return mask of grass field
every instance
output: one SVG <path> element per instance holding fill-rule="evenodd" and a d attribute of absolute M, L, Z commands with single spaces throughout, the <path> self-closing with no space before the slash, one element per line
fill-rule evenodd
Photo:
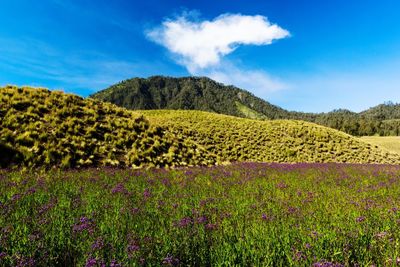
<path fill-rule="evenodd" d="M 366 136 L 361 138 L 362 140 L 374 145 L 378 146 L 387 150 L 394 153 L 400 154 L 400 137 L 398 136 Z"/>
<path fill-rule="evenodd" d="M 210 152 L 218 156 L 219 161 L 227 161 L 234 162 L 238 161 L 263 162 L 321 162 L 362 163 L 388 163 L 395 164 L 399 163 L 399 155 L 375 147 L 352 136 L 336 130 L 308 122 L 292 120 L 275 120 L 269 121 L 253 120 L 206 112 L 179 110 L 149 110 L 136 112 L 144 115 L 153 125 L 168 129 L 176 135 L 192 141 L 200 145 Z"/>
<path fill-rule="evenodd" d="M 400 167 L 385 165 L 304 164 L 266 164 L 243 163 L 216 167 L 198 167 L 168 171 L 163 169 L 141 170 L 95 169 L 41 173 L 22 173 L 15 171 L 0 171 L 0 266 L 234 266 L 395 266 L 400 259 Z"/>

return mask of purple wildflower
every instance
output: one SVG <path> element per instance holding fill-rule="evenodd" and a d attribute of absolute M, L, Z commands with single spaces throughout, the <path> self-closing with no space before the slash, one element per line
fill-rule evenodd
<path fill-rule="evenodd" d="M 364 221 L 365 221 L 366 217 L 365 216 L 361 216 L 356 218 L 356 222 L 360 223 Z"/>
<path fill-rule="evenodd" d="M 78 223 L 74 224 L 73 229 L 74 232 L 80 233 L 84 231 L 86 231 L 90 234 L 92 234 L 94 231 L 95 225 L 92 219 L 90 219 L 86 217 L 81 217 Z"/>
<path fill-rule="evenodd" d="M 284 189 L 288 188 L 288 185 L 286 183 L 282 181 L 283 182 L 280 182 L 275 186 L 279 189 Z"/>
<path fill-rule="evenodd" d="M 97 260 L 96 258 L 89 258 L 86 262 L 85 267 L 91 267 L 96 266 L 98 261 Z"/>
<path fill-rule="evenodd" d="M 21 194 L 15 194 L 11 197 L 11 201 L 17 201 L 22 197 Z"/>
<path fill-rule="evenodd" d="M 179 260 L 171 256 L 168 256 L 164 258 L 162 262 L 163 265 L 170 266 L 177 266 L 179 264 Z"/>
<path fill-rule="evenodd" d="M 131 209 L 131 213 L 134 214 L 135 214 L 139 213 L 140 209 L 136 207 L 135 207 Z"/>
<path fill-rule="evenodd" d="M 124 194 L 128 194 L 129 192 L 122 183 L 118 183 L 111 191 L 113 194 L 117 194 L 119 193 Z"/>
<path fill-rule="evenodd" d="M 36 264 L 35 260 L 33 258 L 29 257 L 30 258 L 23 257 L 19 259 L 18 259 L 16 267 L 34 267 Z"/>
<path fill-rule="evenodd" d="M 37 190 L 33 187 L 31 187 L 26 191 L 25 195 L 30 195 L 35 193 L 36 191 Z"/>
<path fill-rule="evenodd" d="M 189 217 L 185 217 L 183 218 L 177 222 L 176 221 L 175 226 L 183 228 L 188 226 L 188 225 L 192 224 L 192 219 Z"/>
<path fill-rule="evenodd" d="M 110 264 L 110 267 L 122 267 L 122 265 L 118 263 L 117 262 L 116 260 L 112 260 Z"/>
<path fill-rule="evenodd" d="M 151 197 L 151 193 L 149 189 L 147 188 L 146 188 L 143 193 L 144 198 L 146 199 Z"/>
<path fill-rule="evenodd" d="M 339 263 L 329 262 L 325 261 L 321 261 L 316 263 L 315 263 L 311 266 L 314 267 L 344 267 L 344 265 Z"/>
<path fill-rule="evenodd" d="M 206 223 L 207 221 L 207 217 L 203 215 L 204 216 L 201 216 L 197 218 L 197 222 L 200 224 Z"/>
<path fill-rule="evenodd" d="M 104 240 L 100 237 L 101 238 L 97 238 L 94 242 L 91 247 L 93 251 L 97 250 L 101 250 L 104 246 Z"/>
<path fill-rule="evenodd" d="M 0 255 L 0 259 L 4 258 L 8 255 L 4 252 L 1 252 Z"/>

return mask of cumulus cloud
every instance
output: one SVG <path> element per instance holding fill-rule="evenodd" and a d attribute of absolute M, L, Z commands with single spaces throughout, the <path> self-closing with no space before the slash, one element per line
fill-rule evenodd
<path fill-rule="evenodd" d="M 150 39 L 164 46 L 171 52 L 178 56 L 178 62 L 186 67 L 190 73 L 194 73 L 200 69 L 202 69 L 220 64 L 222 57 L 232 52 L 240 45 L 266 45 L 270 44 L 275 40 L 284 38 L 289 36 L 289 32 L 275 24 L 271 24 L 266 17 L 258 15 L 254 16 L 250 16 L 238 14 L 224 14 L 211 21 L 191 21 L 184 15 L 174 19 L 169 19 L 163 22 L 161 26 L 148 32 L 147 35 Z"/>

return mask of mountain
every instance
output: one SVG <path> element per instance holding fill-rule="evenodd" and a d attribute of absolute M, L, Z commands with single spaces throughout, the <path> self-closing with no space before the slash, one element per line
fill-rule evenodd
<path fill-rule="evenodd" d="M 141 78 L 135 78 L 123 81 L 106 89 L 91 95 L 91 97 L 116 104 L 129 109 L 140 110 L 165 109 L 200 110 L 241 117 L 247 117 L 253 115 L 253 117 L 267 118 L 272 119 L 285 118 L 290 116 L 290 112 L 269 103 L 255 96 L 249 92 L 232 86 L 226 86 L 222 84 L 205 77 L 191 77 L 177 78 L 158 76 L 154 76 L 147 79 Z"/>
<path fill-rule="evenodd" d="M 344 133 L 308 122 L 289 120 L 254 120 L 200 111 L 155 110 L 149 111 L 133 111 L 93 99 L 84 99 L 78 96 L 44 89 L 8 87 L 0 88 L 0 153 L 7 156 L 0 157 L 0 166 L 5 167 L 15 166 L 34 167 L 84 167 L 109 165 L 116 166 L 150 167 L 201 165 L 211 165 L 239 161 L 262 162 L 336 162 L 400 164 L 400 155 L 388 152 Z"/>
<path fill-rule="evenodd" d="M 320 114 L 288 111 L 255 96 L 249 92 L 233 86 L 226 86 L 205 77 L 189 77 L 177 78 L 158 76 L 147 78 L 135 78 L 123 81 L 90 96 L 103 101 L 114 103 L 119 106 L 135 110 L 163 109 L 186 110 L 200 110 L 241 117 L 257 119 L 294 119 L 312 122 L 339 130 L 355 136 L 376 135 L 400 135 L 400 105 L 388 103 L 357 113 L 342 109 Z"/>

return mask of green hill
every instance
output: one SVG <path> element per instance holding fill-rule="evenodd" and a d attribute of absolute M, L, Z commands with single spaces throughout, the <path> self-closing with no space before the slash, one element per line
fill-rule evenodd
<path fill-rule="evenodd" d="M 215 157 L 194 143 L 176 136 L 170 132 L 160 127 L 152 127 L 144 117 L 137 113 L 106 103 L 91 99 L 84 99 L 75 95 L 43 89 L 21 88 L 9 86 L 0 89 L 0 163 L 3 167 L 15 164 L 33 167 L 38 166 L 53 166 L 68 167 L 105 165 L 122 166 L 171 166 L 206 165 L 215 163 Z"/>
<path fill-rule="evenodd" d="M 138 111 L 146 117 L 152 124 L 166 128 L 182 138 L 187 138 L 201 145 L 210 152 L 217 155 L 219 161 L 246 161 L 269 162 L 336 162 L 359 163 L 398 163 L 400 158 L 398 154 L 390 153 L 342 132 L 308 122 L 292 120 L 274 120 L 266 121 L 247 119 L 230 116 L 198 111 L 152 110 L 154 111 Z"/>
<path fill-rule="evenodd" d="M 261 162 L 346 162 L 369 163 L 400 163 L 400 155 L 386 152 L 344 133 L 304 121 L 282 120 L 262 121 L 198 111 L 155 110 L 151 111 L 132 111 L 107 103 L 92 99 L 84 99 L 78 96 L 44 89 L 20 88 L 9 86 L 0 89 L 0 150 L 1 156 L 0 165 L 4 167 L 12 165 L 34 167 L 45 166 L 72 167 L 101 166 L 105 165 L 142 167 L 147 166 L 168 166 L 211 165 L 226 162 L 242 161 Z"/>
<path fill-rule="evenodd" d="M 260 117 L 265 118 L 274 119 L 288 117 L 290 113 L 261 99 L 246 91 L 232 86 L 226 86 L 205 77 L 190 77 L 176 78 L 159 76 L 155 76 L 147 79 L 139 78 L 135 78 L 123 81 L 106 89 L 93 94 L 91 97 L 118 105 L 129 109 L 140 110 L 169 109 L 178 110 L 200 110 L 241 117 L 246 117 L 249 112 L 253 114 L 260 114 Z"/>
<path fill-rule="evenodd" d="M 259 119 L 294 119 L 312 122 L 339 130 L 355 136 L 374 135 L 400 135 L 400 124 L 392 119 L 400 119 L 400 105 L 388 103 L 357 113 L 341 109 L 319 114 L 288 111 L 255 96 L 247 91 L 231 86 L 226 86 L 205 77 L 187 77 L 179 78 L 156 76 L 146 79 L 140 78 L 135 78 L 123 81 L 106 89 L 92 95 L 91 97 L 116 104 L 116 105 L 135 110 L 163 109 L 184 110 L 200 110 L 241 117 Z"/>

